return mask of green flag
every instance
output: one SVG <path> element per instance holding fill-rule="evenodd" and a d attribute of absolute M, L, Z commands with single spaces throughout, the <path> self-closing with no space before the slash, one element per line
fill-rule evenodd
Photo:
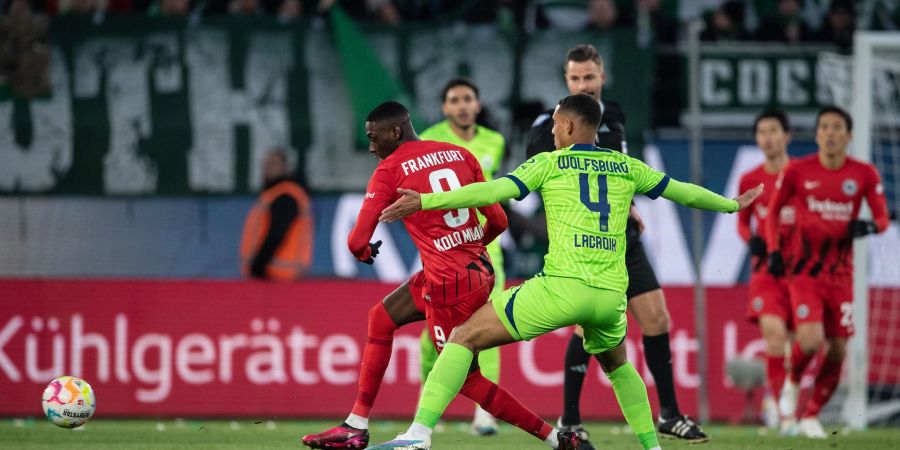
<path fill-rule="evenodd" d="M 393 100 L 400 102 L 409 110 L 414 124 L 421 123 L 408 93 L 389 71 L 368 44 L 365 36 L 343 10 L 337 4 L 330 9 L 333 34 L 343 68 L 342 72 L 347 84 L 358 131 L 357 138 L 360 145 L 367 146 L 367 140 L 363 127 L 367 113 L 382 102 Z"/>

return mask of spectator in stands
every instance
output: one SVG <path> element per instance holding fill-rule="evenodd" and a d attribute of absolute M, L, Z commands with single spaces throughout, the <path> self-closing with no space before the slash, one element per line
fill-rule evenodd
<path fill-rule="evenodd" d="M 186 17 L 190 11 L 190 4 L 189 0 L 158 0 L 149 6 L 147 11 L 149 16 L 154 17 Z"/>
<path fill-rule="evenodd" d="M 357 20 L 373 20 L 378 21 L 392 25 L 397 25 L 403 21 L 400 13 L 392 0 L 319 0 L 318 10 L 323 13 L 327 12 L 335 3 L 340 5 L 348 15 Z"/>
<path fill-rule="evenodd" d="M 672 43 L 677 42 L 679 27 L 676 17 L 665 14 L 662 7 L 662 0 L 635 0 L 630 2 L 619 3 L 619 19 L 618 23 L 622 26 L 638 28 L 639 33 L 643 32 L 645 27 L 649 27 L 648 31 L 652 32 L 652 41 L 663 43 Z"/>
<path fill-rule="evenodd" d="M 603 30 L 613 28 L 617 23 L 619 17 L 617 5 L 611 0 L 589 0 L 587 4 L 587 14 L 588 20 L 587 29 L 599 29 Z"/>
<path fill-rule="evenodd" d="M 0 79 L 5 79 L 14 93 L 22 97 L 29 98 L 48 92 L 50 88 L 49 66 L 50 50 L 47 44 L 48 23 L 44 17 L 33 12 L 31 4 L 26 0 L 11 0 L 7 5 L 5 13 L 0 19 Z"/>
<path fill-rule="evenodd" d="M 97 1 L 93 0 L 56 0 L 51 3 L 58 15 L 62 16 L 65 15 L 85 15 L 93 13 L 97 8 Z"/>
<path fill-rule="evenodd" d="M 287 23 L 296 21 L 302 17 L 303 13 L 303 5 L 300 0 L 283 0 L 278 7 L 277 19 L 281 23 Z"/>
<path fill-rule="evenodd" d="M 398 25 L 403 21 L 397 8 L 392 0 L 367 0 L 366 2 L 373 14 L 375 18 L 384 23 L 392 25 Z"/>
<path fill-rule="evenodd" d="M 545 18 L 550 28 L 566 31 L 575 31 L 583 29 L 588 25 L 588 19 L 585 13 L 585 2 L 576 0 L 570 1 L 544 0 L 535 0 L 538 14 Z"/>
<path fill-rule="evenodd" d="M 895 31 L 900 29 L 900 0 L 876 0 L 870 8 L 866 8 L 861 11 L 864 16 L 861 20 L 866 29 L 877 30 L 888 30 Z"/>
<path fill-rule="evenodd" d="M 296 180 L 291 177 L 287 153 L 280 149 L 274 149 L 265 155 L 263 165 L 264 188 L 246 218 L 240 248 L 243 275 L 254 278 L 285 281 L 300 278 L 310 264 L 314 233 L 311 207 L 308 195 Z"/>
<path fill-rule="evenodd" d="M 833 0 L 830 5 L 822 29 L 811 38 L 811 40 L 832 43 L 844 48 L 851 48 L 853 41 L 853 35 L 855 28 L 855 13 L 853 0 Z"/>
<path fill-rule="evenodd" d="M 724 3 L 706 17 L 706 27 L 701 34 L 701 39 L 705 41 L 732 41 L 746 39 L 746 34 L 743 29 L 744 13 L 744 7 L 741 2 L 732 0 Z"/>
<path fill-rule="evenodd" d="M 229 4 L 229 12 L 234 16 L 240 16 L 249 17 L 257 15 L 263 12 L 261 8 L 259 0 L 231 0 Z"/>
<path fill-rule="evenodd" d="M 468 6 L 468 9 L 463 12 L 462 19 L 467 23 L 475 25 L 480 24 L 493 24 L 497 22 L 500 5 L 500 1 L 496 0 L 480 0 L 467 5 L 463 2 L 454 2 L 445 0 L 441 2 L 443 12 L 452 14 L 464 7 Z"/>
<path fill-rule="evenodd" d="M 812 36 L 811 30 L 801 16 L 800 4 L 800 0 L 778 0 L 776 12 L 764 19 L 761 25 L 757 31 L 757 39 L 761 41 L 770 41 L 792 43 L 796 43 L 809 40 Z"/>

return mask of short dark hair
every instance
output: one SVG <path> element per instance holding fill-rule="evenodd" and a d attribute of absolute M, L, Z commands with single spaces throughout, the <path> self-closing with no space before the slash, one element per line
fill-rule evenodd
<path fill-rule="evenodd" d="M 753 127 L 753 132 L 756 133 L 759 123 L 764 119 L 774 119 L 779 122 L 784 132 L 790 132 L 790 127 L 788 118 L 785 112 L 776 108 L 769 108 L 760 113 L 755 119 Z"/>
<path fill-rule="evenodd" d="M 442 103 L 446 101 L 447 93 L 452 89 L 456 87 L 463 86 L 470 88 L 474 92 L 476 99 L 479 99 L 480 95 L 478 87 L 470 79 L 463 77 L 458 77 L 450 80 L 446 83 L 442 91 L 441 99 Z"/>
<path fill-rule="evenodd" d="M 582 44 L 569 49 L 564 60 L 564 72 L 566 69 L 569 61 L 578 62 L 594 61 L 598 66 L 603 66 L 603 60 L 599 53 L 593 45 L 587 44 Z"/>
<path fill-rule="evenodd" d="M 819 122 L 821 117 L 825 114 L 829 113 L 833 113 L 837 114 L 842 117 L 845 122 L 848 132 L 852 132 L 853 122 L 852 118 L 847 111 L 837 106 L 831 105 L 822 108 L 818 113 L 816 119 L 816 128 L 818 128 Z"/>
<path fill-rule="evenodd" d="M 409 116 L 408 110 L 401 104 L 395 101 L 388 101 L 380 104 L 373 109 L 368 115 L 366 119 L 367 122 L 379 122 L 391 120 L 395 120 L 399 122 L 404 122 L 408 120 Z"/>
<path fill-rule="evenodd" d="M 602 114 L 598 101 L 589 94 L 579 94 L 571 95 L 564 98 L 559 102 L 559 112 L 573 113 L 581 119 L 584 124 L 596 128 L 600 125 Z"/>

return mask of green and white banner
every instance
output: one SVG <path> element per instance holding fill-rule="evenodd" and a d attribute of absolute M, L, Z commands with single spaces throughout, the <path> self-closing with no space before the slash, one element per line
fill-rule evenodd
<path fill-rule="evenodd" d="M 567 93 L 562 76 L 562 61 L 567 48 L 586 41 L 597 46 L 606 59 L 609 78 L 605 96 L 623 103 L 628 114 L 629 138 L 639 144 L 649 116 L 650 50 L 636 47 L 634 32 L 594 33 L 538 33 L 518 42 L 492 26 L 449 25 L 364 28 L 339 17 L 325 23 L 282 24 L 264 19 L 222 19 L 195 24 L 113 16 L 101 25 L 61 19 L 52 22 L 51 94 L 30 100 L 0 95 L 0 194 L 142 195 L 244 194 L 259 188 L 261 156 L 274 146 L 288 149 L 313 188 L 322 191 L 362 191 L 375 163 L 359 138 L 367 109 L 389 98 L 401 99 L 413 110 L 421 127 L 441 120 L 440 92 L 444 82 L 458 75 L 470 76 L 480 87 L 483 103 L 505 135 L 513 137 L 513 109 L 524 102 L 536 101 L 548 108 Z"/>
<path fill-rule="evenodd" d="M 815 114 L 822 106 L 832 104 L 834 100 L 825 78 L 820 74 L 819 59 L 822 52 L 834 52 L 836 48 L 817 46 L 792 46 L 755 43 L 751 44 L 706 44 L 701 47 L 699 67 L 699 95 L 703 125 L 750 127 L 755 116 L 765 108 L 777 106 L 788 112 L 793 122 L 799 125 L 812 125 Z M 688 81 L 685 75 L 682 104 L 684 108 L 683 123 L 687 123 Z M 682 51 L 684 67 L 688 66 L 686 52 Z"/>

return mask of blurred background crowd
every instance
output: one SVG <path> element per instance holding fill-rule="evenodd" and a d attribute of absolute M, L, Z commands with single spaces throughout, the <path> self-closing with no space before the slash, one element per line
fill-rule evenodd
<path fill-rule="evenodd" d="M 900 23 L 900 2 L 893 0 L 862 1 L 858 0 L 603 0 L 470 0 L 459 1 L 439 0 L 4 0 L 4 33 L 10 33 L 9 21 L 20 22 L 36 15 L 50 16 L 73 15 L 89 16 L 99 23 L 106 15 L 136 14 L 154 17 L 190 17 L 197 21 L 207 17 L 227 15 L 243 17 L 270 16 L 285 22 L 324 15 L 335 3 L 341 5 L 353 19 L 395 25 L 412 22 L 459 20 L 474 24 L 500 23 L 524 32 L 548 28 L 567 30 L 605 29 L 617 27 L 637 27 L 652 31 L 653 38 L 659 42 L 673 42 L 683 37 L 684 23 L 701 16 L 708 26 L 702 38 L 709 41 L 750 40 L 785 42 L 822 42 L 847 45 L 857 23 L 867 29 L 896 29 Z"/>
<path fill-rule="evenodd" d="M 48 24 L 53 17 L 70 17 L 100 25 L 110 17 L 127 15 L 185 20 L 194 25 L 219 17 L 274 19 L 283 24 L 302 21 L 321 22 L 334 5 L 339 5 L 357 22 L 392 27 L 420 24 L 458 22 L 470 26 L 488 25 L 512 35 L 524 35 L 542 30 L 583 31 L 621 29 L 635 29 L 642 45 L 659 45 L 660 65 L 667 65 L 666 50 L 686 38 L 687 22 L 700 18 L 706 23 L 701 39 L 707 42 L 751 41 L 796 44 L 823 44 L 849 50 L 854 29 L 895 30 L 900 26 L 900 0 L 521 0 L 146 0 L 3 0 L 0 21 L 0 81 L 6 81 L 20 96 L 31 97 L 48 89 L 47 69 L 49 63 Z M 662 119 L 656 125 L 672 125 L 671 114 L 666 114 L 667 104 L 655 107 Z M 662 97 L 671 98 L 675 94 L 663 92 Z"/>

